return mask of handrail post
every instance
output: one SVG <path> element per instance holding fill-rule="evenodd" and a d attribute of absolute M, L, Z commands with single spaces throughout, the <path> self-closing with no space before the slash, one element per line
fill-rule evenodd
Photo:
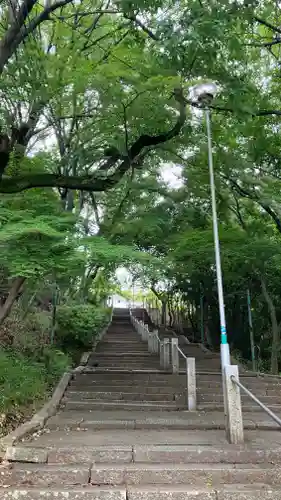
<path fill-rule="evenodd" d="M 176 338 L 172 338 L 171 341 L 171 354 L 172 372 L 174 373 L 178 373 L 179 371 L 179 358 L 178 343 L 178 339 Z"/>
<path fill-rule="evenodd" d="M 144 331 L 145 329 L 144 336 L 144 340 L 148 342 L 149 336 L 149 326 L 146 324 L 144 324 Z"/>
<path fill-rule="evenodd" d="M 153 349 L 153 345 L 154 339 L 153 332 L 149 332 L 148 335 L 148 352 L 152 353 L 154 352 Z"/>
<path fill-rule="evenodd" d="M 160 365 L 161 368 L 164 368 L 164 363 L 165 365 L 164 358 L 164 341 L 161 340 L 159 346 Z"/>
<path fill-rule="evenodd" d="M 164 349 L 163 360 L 163 367 L 164 369 L 168 369 L 170 365 L 170 339 L 168 338 L 164 338 L 164 344 L 163 351 Z"/>
<path fill-rule="evenodd" d="M 158 331 L 157 330 L 153 330 L 152 334 L 153 336 L 153 351 L 151 352 L 156 353 L 158 354 L 159 352 L 158 335 Z"/>
<path fill-rule="evenodd" d="M 138 334 L 140 334 L 141 333 L 140 328 L 140 322 L 136 319 L 135 327 Z"/>
<path fill-rule="evenodd" d="M 196 375 L 195 362 L 195 358 L 186 358 L 186 365 L 187 387 L 187 400 L 188 410 L 191 411 L 196 411 L 197 406 L 196 389 Z"/>
<path fill-rule="evenodd" d="M 225 368 L 224 378 L 225 380 L 226 404 L 226 432 L 227 438 L 231 444 L 238 444 L 244 442 L 244 433 L 243 424 L 242 409 L 240 389 L 239 386 L 232 381 L 231 377 L 233 377 L 239 382 L 239 373 L 238 366 L 234 365 L 226 365 Z"/>
<path fill-rule="evenodd" d="M 146 339 L 146 334 L 145 325 L 141 320 L 141 335 L 142 341 L 145 341 Z"/>

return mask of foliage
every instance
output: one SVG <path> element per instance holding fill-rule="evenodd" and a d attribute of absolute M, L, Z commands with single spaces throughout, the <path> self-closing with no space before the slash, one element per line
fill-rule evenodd
<path fill-rule="evenodd" d="M 26 359 L 22 355 L 11 352 L 4 352 L 2 351 L 0 355 L 1 363 L 1 373 L 0 377 L 1 391 L 1 411 L 6 412 L 10 410 L 14 407 L 18 408 L 21 405 L 27 405 L 38 399 L 42 398 L 47 388 L 44 371 L 39 364 Z"/>
<path fill-rule="evenodd" d="M 62 372 L 70 361 L 57 350 L 62 347 L 69 353 L 91 345 L 92 339 L 107 321 L 108 313 L 102 306 L 113 289 L 116 267 L 123 265 L 149 289 L 147 297 L 157 296 L 157 304 L 168 309 L 170 322 L 174 321 L 179 310 L 184 314 L 186 334 L 200 340 L 202 311 L 208 344 L 218 348 L 219 316 L 214 259 L 205 115 L 193 100 L 191 87 L 199 82 L 215 80 L 220 90 L 211 105 L 212 135 L 226 313 L 232 348 L 239 351 L 244 358 L 250 359 L 246 291 L 251 291 L 255 341 L 260 365 L 276 371 L 280 362 L 281 309 L 280 304 L 280 201 L 280 12 L 273 2 L 210 2 L 206 0 L 180 0 L 174 3 L 167 0 L 111 1 L 109 10 L 104 2 L 84 0 L 77 2 L 66 1 L 41 4 L 22 0 L 27 16 L 20 17 L 16 11 L 12 17 L 6 1 L 1 11 L 0 42 L 0 191 L 2 195 L 0 205 L 0 306 L 1 346 L 9 345 L 44 368 L 43 385 L 51 383 L 50 374 Z M 27 369 L 21 356 L 17 366 Z M 49 345 L 55 331 L 55 346 Z"/>
<path fill-rule="evenodd" d="M 38 361 L 45 367 L 46 375 L 46 379 L 49 386 L 53 386 L 65 372 L 69 371 L 70 367 L 72 366 L 73 362 L 70 355 L 52 346 L 45 346 L 37 357 Z"/>
<path fill-rule="evenodd" d="M 91 348 L 94 338 L 98 335 L 109 320 L 109 310 L 104 308 L 99 308 L 89 304 L 81 305 L 68 305 L 58 307 L 56 337 L 58 345 L 61 345 L 65 350 L 74 348 L 85 348 L 86 350 Z"/>

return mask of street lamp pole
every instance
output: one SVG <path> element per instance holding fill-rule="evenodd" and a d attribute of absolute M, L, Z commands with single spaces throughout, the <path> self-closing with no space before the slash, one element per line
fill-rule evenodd
<path fill-rule="evenodd" d="M 227 337 L 224 300 L 223 285 L 221 265 L 220 246 L 218 228 L 218 224 L 216 202 L 215 184 L 214 177 L 212 146 L 210 111 L 207 107 L 205 111 L 207 129 L 208 143 L 208 152 L 209 168 L 210 182 L 212 206 L 213 233 L 214 239 L 216 267 L 217 281 L 218 295 L 220 319 L 221 341 L 221 365 L 223 370 L 226 365 L 230 365 L 230 352 Z"/>
<path fill-rule="evenodd" d="M 215 95 L 217 91 L 216 85 L 212 83 L 198 84 L 193 90 L 198 102 L 202 104 L 205 112 L 207 130 L 208 146 L 208 157 L 210 181 L 212 208 L 213 234 L 214 238 L 216 270 L 218 294 L 220 321 L 221 343 L 220 347 L 221 357 L 221 366 L 224 379 L 224 372 L 225 366 L 231 364 L 230 355 L 230 351 L 227 337 L 225 313 L 224 300 L 223 286 L 221 265 L 220 246 L 218 228 L 215 185 L 214 174 L 213 161 L 212 144 L 211 123 L 209 104 Z"/>

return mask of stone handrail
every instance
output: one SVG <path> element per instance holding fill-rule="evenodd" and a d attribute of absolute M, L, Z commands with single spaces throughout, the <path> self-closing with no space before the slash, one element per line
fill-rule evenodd
<path fill-rule="evenodd" d="M 178 339 L 176 338 L 169 339 L 169 338 L 160 339 L 157 330 L 150 332 L 147 325 L 142 321 L 133 316 L 132 311 L 130 311 L 130 314 L 132 325 L 141 336 L 143 341 L 147 342 L 149 353 L 159 354 L 160 360 L 160 368 L 167 369 L 172 368 L 172 373 L 179 374 L 179 355 L 182 355 L 186 362 L 186 367 L 185 371 L 186 377 L 186 398 L 187 406 L 189 411 L 196 411 L 197 404 L 196 389 L 196 379 L 195 358 L 186 357 L 178 345 Z"/>
<path fill-rule="evenodd" d="M 231 381 L 235 384 L 241 389 L 258 405 L 276 422 L 280 427 L 281 425 L 281 419 L 265 405 L 248 389 L 238 380 L 236 379 L 234 375 L 230 376 Z"/>

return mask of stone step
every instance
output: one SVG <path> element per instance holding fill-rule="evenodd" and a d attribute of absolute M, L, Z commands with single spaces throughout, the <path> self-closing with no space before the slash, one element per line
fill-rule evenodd
<path fill-rule="evenodd" d="M 134 343 L 126 341 L 121 343 L 109 342 L 106 344 L 100 345 L 100 344 L 96 347 L 102 352 L 108 352 L 112 351 L 114 353 L 117 351 L 126 353 L 127 352 L 134 352 L 138 350 L 140 350 L 140 352 L 147 352 L 148 354 L 148 347 L 146 343 L 134 342 L 136 343 Z"/>
<path fill-rule="evenodd" d="M 106 406 L 106 408 L 95 408 L 95 410 L 87 410 L 83 408 L 66 411 L 61 410 L 56 416 L 49 419 L 46 426 L 51 430 L 63 429 L 70 430 L 82 429 L 84 431 L 112 429 L 134 429 L 159 431 L 166 430 L 176 431 L 185 430 L 191 431 L 196 430 L 200 431 L 204 430 L 220 430 L 225 428 L 225 424 L 223 412 L 188 412 L 186 408 L 181 411 L 168 408 L 162 409 L 146 414 L 140 406 L 136 406 L 129 411 L 124 407 L 116 406 L 113 414 L 111 406 Z M 244 428 L 247 430 L 253 430 L 257 429 L 261 430 L 280 431 L 278 424 L 264 414 L 257 412 L 251 413 L 243 411 L 243 416 Z"/>
<path fill-rule="evenodd" d="M 117 353 L 123 354 L 121 353 L 131 352 L 135 353 L 144 354 L 148 353 L 147 345 L 141 345 L 137 344 L 133 345 L 132 344 L 128 345 L 125 341 L 123 345 L 119 344 L 108 344 L 108 347 L 98 345 L 97 350 L 94 352 L 98 353 L 97 352 L 108 354 L 112 353 L 113 355 Z"/>
<path fill-rule="evenodd" d="M 202 393 L 198 392 L 197 397 L 197 399 L 198 403 L 203 405 L 206 404 L 214 405 L 214 403 L 222 403 L 223 401 L 223 394 L 219 393 L 215 394 Z M 255 396 L 257 396 L 266 406 L 273 405 L 281 405 L 281 395 L 269 396 L 265 395 L 264 393 L 258 394 L 255 391 Z M 250 401 L 252 402 L 251 398 L 247 395 L 244 393 L 242 393 L 241 396 L 242 401 L 249 403 Z"/>
<path fill-rule="evenodd" d="M 262 448 L 240 447 L 236 447 L 228 445 L 223 446 L 197 445 L 176 445 L 126 446 L 111 447 L 105 446 L 95 447 L 85 446 L 82 448 L 63 447 L 52 450 L 48 453 L 48 463 L 79 464 L 87 462 L 90 463 L 145 463 L 169 463 L 186 464 L 190 463 L 203 464 L 213 464 L 217 463 L 232 464 L 261 464 L 267 461 L 276 464 L 281 462 L 281 448 L 279 447 L 271 450 Z"/>
<path fill-rule="evenodd" d="M 272 488 L 267 485 L 259 485 L 255 485 L 245 486 L 241 485 L 237 486 L 227 486 L 216 490 L 212 488 L 205 488 L 203 487 L 195 488 L 189 485 L 171 486 L 155 486 L 127 487 L 127 500 L 281 500 L 281 488 Z"/>
<path fill-rule="evenodd" d="M 208 402 L 204 403 L 198 404 L 197 409 L 199 411 L 222 411 L 225 409 L 224 408 L 223 404 L 213 402 L 207 403 Z M 246 404 L 243 400 L 242 402 L 242 406 L 243 412 L 264 412 L 264 410 L 258 405 L 254 403 L 250 404 L 248 403 L 249 399 L 248 399 Z M 279 416 L 281 413 L 281 405 L 279 404 L 271 404 L 267 407 Z"/>
<path fill-rule="evenodd" d="M 139 361 L 140 360 L 144 359 L 145 361 L 157 358 L 158 361 L 159 357 L 156 355 L 152 355 L 151 353 L 147 352 L 135 353 L 137 352 L 130 352 L 128 347 L 125 352 L 117 352 L 113 351 L 109 353 L 110 352 L 95 352 L 92 356 L 92 357 L 99 358 L 106 358 L 109 360 L 117 358 L 122 358 L 125 365 L 125 361 L 129 360 L 129 361 L 133 358 L 135 358 L 131 361 L 134 361 L 136 357 Z"/>
<path fill-rule="evenodd" d="M 135 370 L 149 370 L 153 369 L 156 370 L 160 370 L 160 364 L 159 362 L 155 363 L 147 362 L 149 363 L 139 363 L 135 362 L 127 363 L 125 367 L 122 363 L 122 361 L 114 363 L 115 362 L 109 363 L 105 362 L 107 361 L 101 362 L 98 360 L 89 360 L 89 365 L 90 367 L 92 362 L 94 364 L 98 363 L 98 368 L 101 369 L 109 371 L 115 371 L 118 369 L 123 369 L 127 371 L 128 372 L 132 372 Z"/>
<path fill-rule="evenodd" d="M 99 343 L 99 345 L 109 346 L 107 345 L 112 342 L 116 345 L 120 345 L 121 347 L 124 343 L 128 342 L 127 338 L 124 340 L 118 336 L 115 336 L 107 334 L 102 339 Z M 146 343 L 142 341 L 141 336 L 137 334 L 138 335 L 130 336 L 129 343 L 133 345 L 137 344 L 140 345 L 145 345 Z"/>
<path fill-rule="evenodd" d="M 158 368 L 141 368 L 136 369 L 128 368 L 121 366 L 115 367 L 110 369 L 102 367 L 97 367 L 85 366 L 83 373 L 86 375 L 90 375 L 95 376 L 99 374 L 103 374 L 103 375 L 107 374 L 107 376 L 113 378 L 117 378 L 119 374 L 122 376 L 128 377 L 130 375 L 132 377 L 136 375 L 140 377 L 146 376 L 150 376 L 153 380 L 158 375 L 162 375 L 172 377 L 171 370 L 161 370 Z M 187 375 L 183 372 L 181 372 L 180 375 Z M 178 373 L 174 378 L 178 378 Z"/>
<path fill-rule="evenodd" d="M 147 371 L 137 372 L 133 372 L 116 370 L 109 372 L 102 370 L 96 370 L 92 372 L 86 372 L 83 374 L 79 374 L 75 375 L 74 380 L 80 380 L 84 383 L 100 380 L 106 380 L 104 379 L 112 380 L 113 383 L 116 380 L 130 380 L 134 383 L 137 381 L 143 382 L 144 379 L 149 380 L 155 382 L 161 382 L 165 383 L 170 382 L 177 383 L 181 380 L 186 380 L 185 376 L 177 375 L 173 375 L 169 373 L 162 373 L 158 371 L 154 372 Z"/>
<path fill-rule="evenodd" d="M 176 411 L 185 408 L 185 405 L 178 402 L 171 402 L 161 401 L 157 402 L 148 400 L 136 402 L 132 401 L 128 402 L 115 400 L 108 401 L 100 400 L 87 400 L 83 401 L 73 400 L 69 400 L 62 405 L 66 411 L 71 410 L 81 411 L 82 410 L 88 411 L 97 409 L 102 410 L 116 410 L 133 410 L 137 409 L 142 411 L 153 410 L 157 411 L 166 410 L 171 410 Z"/>
<path fill-rule="evenodd" d="M 86 379 L 76 375 L 74 379 L 71 382 L 72 385 L 80 385 L 84 387 L 103 384 L 112 386 L 116 385 L 134 385 L 139 386 L 164 387 L 166 386 L 171 387 L 185 387 L 186 383 L 186 377 L 178 377 L 176 380 L 167 378 L 162 380 L 157 379 L 153 380 L 153 378 L 146 374 L 143 374 L 143 377 L 135 379 L 133 371 L 126 373 L 126 377 L 119 377 L 116 373 L 106 372 L 103 377 L 97 376 L 96 378 Z M 223 389 L 217 387 L 218 392 Z M 213 388 L 212 391 L 213 394 Z"/>
<path fill-rule="evenodd" d="M 105 382 L 105 386 L 99 381 L 98 383 L 90 385 L 82 385 L 70 384 L 68 391 L 75 392 L 85 393 L 100 392 L 112 392 L 123 393 L 134 392 L 148 394 L 177 394 L 185 392 L 185 387 L 170 386 L 164 384 L 159 386 L 153 386 L 149 384 L 137 385 L 133 384 L 129 384 L 125 382 L 122 383 L 109 385 L 109 382 Z"/>
<path fill-rule="evenodd" d="M 133 366 L 136 365 L 142 367 L 142 366 L 152 367 L 155 365 L 159 365 L 160 359 L 156 356 L 152 356 L 146 353 L 141 355 L 136 353 L 136 354 L 129 357 L 123 356 L 118 353 L 115 354 L 117 355 L 113 356 L 102 355 L 96 354 L 90 357 L 89 361 L 97 361 L 101 367 L 103 364 L 113 365 L 117 364 L 125 369 L 129 366 Z"/>
<path fill-rule="evenodd" d="M 82 448 L 69 448 L 63 447 L 52 450 L 48 453 L 48 464 L 58 463 L 62 464 L 101 463 L 132 463 L 133 459 L 133 450 L 132 446 L 125 446 L 111 447 L 105 446 L 95 447 L 85 446 Z"/>
<path fill-rule="evenodd" d="M 88 466 L 74 465 L 64 465 L 56 463 L 55 464 L 41 465 L 30 464 L 26 466 L 18 463 L 9 474 L 1 475 L 1 486 L 25 487 L 29 488 L 33 487 L 46 489 L 60 487 L 84 485 L 87 487 L 90 478 L 90 484 L 100 487 L 103 485 L 107 486 L 142 485 L 192 485 L 195 489 L 204 485 L 214 488 L 224 485 L 245 484 L 256 484 L 275 486 L 280 486 L 280 467 L 275 467 L 268 464 L 264 465 L 238 464 L 200 464 L 196 463 L 182 464 L 175 463 L 153 464 L 146 463 L 128 464 L 96 463 L 91 470 Z"/>
<path fill-rule="evenodd" d="M 90 392 L 80 391 L 74 391 L 68 390 L 65 396 L 63 401 L 67 402 L 71 400 L 80 401 L 95 399 L 104 400 L 115 400 L 138 401 L 173 401 L 180 398 L 180 394 L 176 395 L 173 393 L 154 393 L 132 392 L 127 392 L 119 391 L 121 392 L 108 391 L 94 392 L 93 390 Z"/>
<path fill-rule="evenodd" d="M 10 485 L 17 486 L 31 486 L 47 488 L 48 487 L 55 487 L 59 485 L 63 487 L 68 486 L 85 485 L 89 484 L 90 476 L 90 465 L 61 465 L 56 464 L 52 465 L 28 464 L 15 464 L 13 468 L 0 476 L 0 486 Z"/>
<path fill-rule="evenodd" d="M 116 334 L 118 335 L 107 333 L 101 340 L 99 343 L 101 345 L 108 346 L 109 344 L 110 343 L 123 346 L 121 345 L 125 342 L 127 342 L 133 345 L 147 345 L 147 341 L 143 341 L 141 335 L 135 332 L 135 333 Z"/>
<path fill-rule="evenodd" d="M 160 370 L 160 366 L 159 361 L 154 363 L 149 362 L 145 363 L 139 363 L 135 362 L 127 363 L 123 366 L 122 361 L 114 363 L 114 362 L 109 363 L 105 362 L 107 361 L 101 362 L 98 360 L 89 360 L 89 365 L 90 367 L 92 362 L 93 364 L 98 363 L 98 368 L 106 370 L 111 371 L 118 369 L 123 369 L 129 372 L 131 372 L 135 370 L 152 370 L 150 369 Z"/>
<path fill-rule="evenodd" d="M 183 394 L 186 392 L 186 388 L 184 384 L 176 384 L 172 385 L 168 384 L 156 384 L 143 382 L 142 386 L 140 383 L 136 384 L 124 381 L 115 381 L 111 384 L 106 380 L 103 385 L 101 381 L 85 385 L 78 382 L 72 382 L 70 385 L 68 390 L 75 392 L 86 392 L 90 393 L 95 392 L 112 392 L 123 393 L 134 392 L 148 394 L 153 394 L 157 393 L 162 394 Z M 197 392 L 198 402 L 223 402 L 222 388 L 215 393 L 213 392 L 208 392 L 197 387 Z M 266 404 L 272 400 L 272 402 L 279 402 L 280 398 L 280 394 L 273 393 L 269 395 L 264 392 L 257 392 L 256 390 L 254 394 Z M 242 400 L 250 401 L 250 398 L 246 394 L 242 394 Z"/>
<path fill-rule="evenodd" d="M 160 388 L 154 388 L 148 387 L 146 391 L 142 386 L 137 386 L 131 385 L 130 387 L 124 385 L 124 387 L 108 386 L 91 387 L 87 386 L 87 391 L 84 386 L 82 390 L 76 390 L 76 387 L 70 387 L 65 396 L 65 400 L 73 399 L 77 401 L 92 399 L 128 400 L 133 400 L 168 401 L 178 400 L 186 395 L 186 388 L 178 389 L 178 390 L 164 386 Z M 197 395 L 197 401 L 200 407 L 207 405 L 213 407 L 219 405 L 221 408 L 223 401 L 223 395 L 219 393 L 217 394 L 200 394 L 200 391 Z M 281 405 L 281 396 L 267 396 L 263 394 L 257 395 L 265 405 Z M 251 400 L 246 394 L 242 394 L 242 401 L 250 406 L 254 406 L 254 404 L 248 404 Z"/>
<path fill-rule="evenodd" d="M 92 467 L 91 474 L 91 484 L 96 485 L 134 485 L 165 484 L 169 485 L 173 484 L 177 485 L 181 484 L 192 485 L 196 487 L 202 487 L 202 485 L 217 487 L 221 485 L 240 483 L 240 484 L 255 483 L 259 482 L 265 484 L 276 485 L 280 485 L 280 481 L 281 471 L 279 467 L 274 467 L 268 464 L 262 466 L 249 464 L 183 464 L 173 463 L 165 464 L 139 464 L 113 465 L 115 464 L 96 464 Z"/>
<path fill-rule="evenodd" d="M 131 369 L 143 369 L 158 368 L 160 364 L 160 360 L 157 358 L 146 358 L 140 359 L 137 355 L 135 359 L 132 357 L 128 359 L 124 359 L 121 357 L 117 356 L 114 358 L 104 357 L 100 357 L 96 355 L 89 358 L 89 365 L 94 362 L 97 362 L 99 367 L 105 369 L 106 366 L 111 367 L 119 367 L 126 370 Z"/>
<path fill-rule="evenodd" d="M 37 488 L 31 489 L 28 485 L 24 488 L 20 489 L 13 488 L 5 489 L 0 488 L 0 496 L 1 500 L 76 500 L 126 500 L 126 488 L 119 488 L 105 486 L 101 487 L 89 487 L 78 489 L 80 488 L 63 489 L 59 487 L 53 488 L 52 489 L 43 487 L 39 489 Z"/>

